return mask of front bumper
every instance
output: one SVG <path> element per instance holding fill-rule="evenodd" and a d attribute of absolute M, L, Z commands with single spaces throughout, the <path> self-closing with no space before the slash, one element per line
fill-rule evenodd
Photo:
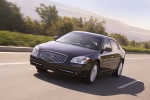
<path fill-rule="evenodd" d="M 91 65 L 93 64 L 85 64 L 83 65 L 79 64 L 67 63 L 63 62 L 65 63 L 50 63 L 44 60 L 39 57 L 33 56 L 31 53 L 30 58 L 30 64 L 35 66 L 38 67 L 45 69 L 51 70 L 53 71 L 57 71 L 68 74 L 78 76 L 86 77 L 88 74 L 91 68 Z"/>

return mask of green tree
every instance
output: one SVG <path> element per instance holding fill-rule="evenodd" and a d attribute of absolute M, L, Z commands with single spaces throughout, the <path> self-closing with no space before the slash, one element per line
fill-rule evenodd
<path fill-rule="evenodd" d="M 34 25 L 33 27 L 34 31 L 34 34 L 39 35 L 43 35 L 43 33 L 42 26 L 40 22 L 36 20 L 33 21 Z"/>
<path fill-rule="evenodd" d="M 136 44 L 135 40 L 131 40 L 133 41 L 129 41 L 129 46 L 135 47 L 136 45 Z"/>
<path fill-rule="evenodd" d="M 73 22 L 72 18 L 67 17 L 63 17 L 60 21 L 59 19 L 59 29 L 58 27 L 59 31 L 59 35 L 63 35 L 69 32 L 73 31 Z"/>
<path fill-rule="evenodd" d="M 150 42 L 143 42 L 144 48 L 149 49 L 150 49 Z"/>
<path fill-rule="evenodd" d="M 47 6 L 43 4 L 41 4 L 39 8 L 38 6 L 35 11 L 37 12 L 41 19 L 41 22 L 43 26 L 43 32 L 47 34 L 47 35 L 51 35 L 50 30 L 52 26 L 53 28 L 53 24 L 54 26 L 58 20 L 59 16 L 58 15 L 58 11 L 57 11 L 55 6 L 49 6 L 51 5 Z"/>
<path fill-rule="evenodd" d="M 105 28 L 103 26 L 104 22 L 103 21 L 101 22 L 98 21 L 98 19 L 91 17 L 88 21 L 84 21 L 84 30 L 90 32 L 101 34 L 103 35 L 107 35 L 106 31 L 105 33 Z"/>
<path fill-rule="evenodd" d="M 29 33 L 35 34 L 33 32 L 33 22 L 31 18 L 30 17 L 26 17 L 25 19 L 24 17 L 25 27 L 26 31 L 24 32 Z"/>
<path fill-rule="evenodd" d="M 0 24 L 1 22 L 0 26 L 0 30 L 4 30 L 17 31 L 21 31 L 21 32 L 23 31 L 24 23 L 22 18 L 22 14 L 20 13 L 20 9 L 21 8 L 17 7 L 17 5 L 10 3 L 5 0 L 0 0 Z"/>
<path fill-rule="evenodd" d="M 43 34 L 42 31 L 42 27 L 41 23 L 36 20 L 32 20 L 30 17 L 26 17 L 25 19 L 24 17 L 25 28 L 24 26 L 25 30 L 25 33 L 28 33 L 38 35 L 45 35 L 47 34 Z"/>
<path fill-rule="evenodd" d="M 74 17 L 72 18 L 73 26 L 73 30 L 84 31 L 84 21 L 82 17 L 78 18 Z M 84 19 L 85 19 L 85 18 L 84 17 Z"/>

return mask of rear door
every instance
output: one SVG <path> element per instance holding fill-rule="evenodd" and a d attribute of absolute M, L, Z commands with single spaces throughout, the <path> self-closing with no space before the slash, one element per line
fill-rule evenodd
<path fill-rule="evenodd" d="M 119 64 L 121 59 L 120 50 L 119 44 L 114 40 L 112 39 L 110 39 L 111 46 L 112 48 L 112 52 L 113 52 L 111 56 L 112 56 L 113 59 L 112 60 L 113 62 L 112 69 L 116 69 L 117 68 Z"/>

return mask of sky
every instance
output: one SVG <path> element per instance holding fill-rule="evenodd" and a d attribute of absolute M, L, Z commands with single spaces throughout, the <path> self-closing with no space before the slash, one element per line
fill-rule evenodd
<path fill-rule="evenodd" d="M 63 4 L 86 10 L 91 11 L 102 16 L 113 19 L 119 20 L 126 23 L 126 24 L 141 28 L 145 29 L 150 30 L 150 0 L 49 0 L 52 1 L 57 2 Z"/>

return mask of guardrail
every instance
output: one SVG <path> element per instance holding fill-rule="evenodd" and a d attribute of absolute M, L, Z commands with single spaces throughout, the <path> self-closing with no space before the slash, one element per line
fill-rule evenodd
<path fill-rule="evenodd" d="M 0 52 L 32 52 L 33 48 L 31 47 L 21 47 L 7 46 L 0 46 Z M 135 52 L 126 52 L 126 54 L 140 54 L 136 52 Z M 141 54 L 150 54 L 150 53 L 140 53 Z"/>
<path fill-rule="evenodd" d="M 30 47 L 20 47 L 6 46 L 0 46 L 0 52 L 30 52 L 34 49 Z"/>

